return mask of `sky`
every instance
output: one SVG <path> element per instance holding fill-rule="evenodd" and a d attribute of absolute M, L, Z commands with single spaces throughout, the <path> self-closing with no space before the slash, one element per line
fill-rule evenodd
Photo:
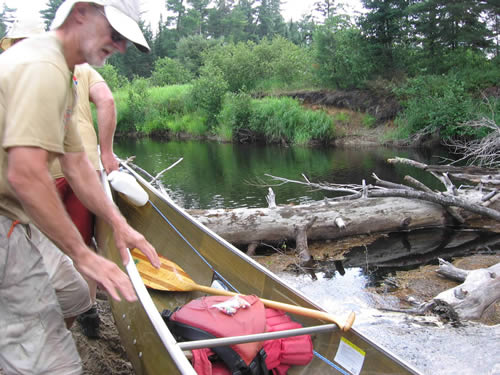
<path fill-rule="evenodd" d="M 301 16 L 313 9 L 314 5 L 318 0 L 282 0 L 282 14 L 286 22 L 292 19 L 296 21 L 300 20 Z M 0 0 L 0 3 L 5 3 L 10 7 L 18 9 L 18 14 L 31 19 L 39 16 L 38 12 L 46 7 L 48 0 Z M 159 17 L 161 13 L 165 13 L 164 0 L 140 0 L 142 5 L 142 9 L 144 13 L 142 18 L 147 22 L 151 23 L 153 30 L 158 23 Z M 360 0 L 344 0 L 348 3 L 350 8 L 356 10 L 361 10 L 362 8 Z"/>

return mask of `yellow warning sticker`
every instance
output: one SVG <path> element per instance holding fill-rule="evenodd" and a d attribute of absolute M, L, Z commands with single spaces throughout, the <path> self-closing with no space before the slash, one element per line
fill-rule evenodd
<path fill-rule="evenodd" d="M 338 349 L 336 354 L 334 360 L 351 374 L 354 375 L 359 375 L 363 366 L 364 361 L 366 352 L 345 338 L 341 337 Z"/>

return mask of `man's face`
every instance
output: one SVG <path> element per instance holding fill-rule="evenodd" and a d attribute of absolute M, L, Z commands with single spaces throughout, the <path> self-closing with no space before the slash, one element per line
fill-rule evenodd
<path fill-rule="evenodd" d="M 91 65 L 98 67 L 100 67 L 104 65 L 108 57 L 110 57 L 113 53 L 118 52 L 125 53 L 127 46 L 127 40 L 125 39 L 111 27 L 105 16 L 103 8 L 92 5 L 89 4 L 88 11 L 88 21 L 86 25 L 86 37 L 83 38 L 81 46 L 85 60 Z"/>

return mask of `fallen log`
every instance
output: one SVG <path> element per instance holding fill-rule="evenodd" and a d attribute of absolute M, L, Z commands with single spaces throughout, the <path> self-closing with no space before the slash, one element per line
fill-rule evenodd
<path fill-rule="evenodd" d="M 313 225 L 307 229 L 307 240 L 328 240 L 357 235 L 413 229 L 424 227 L 441 227 L 447 224 L 447 215 L 443 208 L 436 204 L 408 199 L 383 197 L 359 199 L 351 201 L 332 201 L 326 200 L 306 205 L 286 206 L 279 206 L 275 208 L 244 208 L 230 209 L 188 210 L 189 213 L 204 225 L 231 243 L 237 245 L 245 245 L 262 242 L 267 243 L 278 243 L 284 240 L 297 240 L 297 228 L 303 227 L 314 220 Z M 305 231 L 300 232 L 303 236 Z"/>
<path fill-rule="evenodd" d="M 463 283 L 451 289 L 445 291 L 433 298 L 433 302 L 440 304 L 445 303 L 454 310 L 459 318 L 463 320 L 476 320 L 480 319 L 484 311 L 491 305 L 500 299 L 500 262 L 486 269 L 470 270 L 460 269 L 439 258 L 440 266 L 436 272 L 442 276 L 451 278 L 455 280 L 463 281 Z"/>

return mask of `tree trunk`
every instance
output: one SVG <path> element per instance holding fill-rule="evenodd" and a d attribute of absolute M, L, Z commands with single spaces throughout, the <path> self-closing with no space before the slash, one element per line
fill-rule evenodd
<path fill-rule="evenodd" d="M 204 225 L 231 243 L 237 245 L 246 245 L 257 242 L 278 243 L 284 240 L 296 240 L 296 229 L 304 226 L 314 220 L 313 224 L 307 231 L 307 240 L 326 240 L 357 235 L 412 229 L 424 227 L 440 227 L 446 224 L 446 213 L 440 205 L 415 200 L 390 197 L 392 198 L 370 198 L 347 201 L 330 202 L 326 201 L 305 205 L 289 206 L 280 206 L 272 209 L 264 208 L 250 208 L 199 210 L 189 210 L 188 212 Z"/>

